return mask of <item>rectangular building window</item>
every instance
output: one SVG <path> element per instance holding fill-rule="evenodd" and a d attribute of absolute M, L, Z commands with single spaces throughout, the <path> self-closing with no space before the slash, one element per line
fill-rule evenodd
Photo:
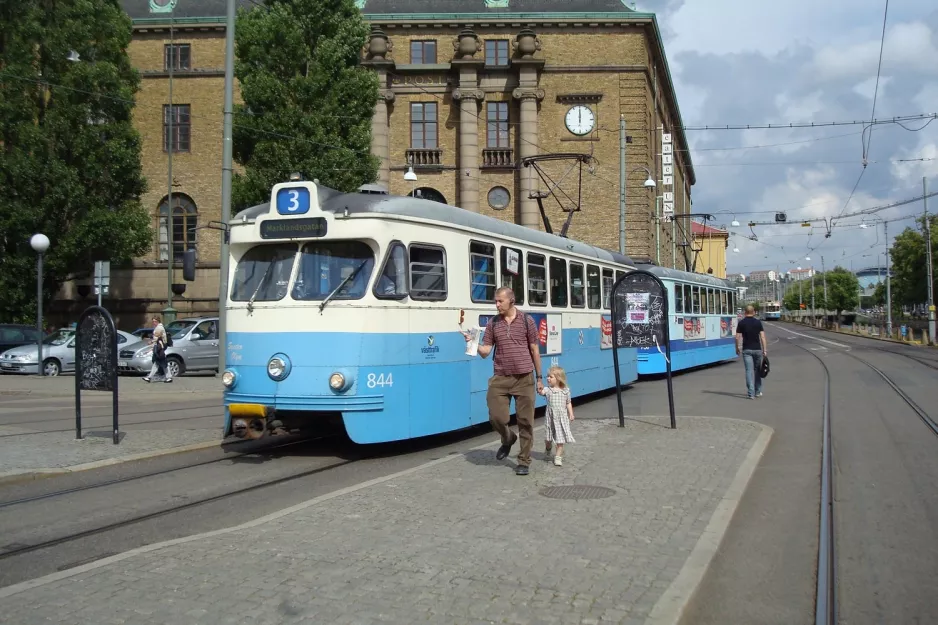
<path fill-rule="evenodd" d="M 585 307 L 585 292 L 584 269 L 583 264 L 570 262 L 570 281 L 571 303 L 571 307 L 581 308 Z"/>
<path fill-rule="evenodd" d="M 587 265 L 587 293 L 588 305 L 590 309 L 600 309 L 601 299 L 600 267 L 593 265 Z"/>
<path fill-rule="evenodd" d="M 611 310 L 611 297 L 613 285 L 614 285 L 613 270 L 609 269 L 603 268 L 602 273 L 603 301 L 603 308 L 607 310 Z"/>
<path fill-rule="evenodd" d="M 190 105 L 163 105 L 163 152 L 168 152 L 171 144 L 173 152 L 190 152 L 191 127 L 190 122 Z"/>
<path fill-rule="evenodd" d="M 546 274 L 545 259 L 544 255 L 533 254 L 529 253 L 527 262 L 528 276 L 528 292 L 529 304 L 533 306 L 546 306 L 547 302 Z"/>
<path fill-rule="evenodd" d="M 191 48 L 190 44 L 166 44 L 164 47 L 164 70 L 171 70 L 175 71 L 191 69 Z"/>
<path fill-rule="evenodd" d="M 413 244 L 410 249 L 410 266 L 411 282 L 410 295 L 412 299 L 438 301 L 445 300 L 447 296 L 445 257 L 443 248 L 424 244 Z"/>
<path fill-rule="evenodd" d="M 496 279 L 495 256 L 495 246 L 491 244 L 472 241 L 470 245 L 470 294 L 472 302 L 484 302 L 491 303 L 495 302 Z"/>
<path fill-rule="evenodd" d="M 437 120 L 438 108 L 437 103 L 433 102 L 419 103 L 414 101 L 411 105 L 411 148 L 418 149 L 436 149 L 438 145 L 438 124 Z"/>
<path fill-rule="evenodd" d="M 522 250 L 515 248 L 501 247 L 500 256 L 501 286 L 507 287 L 512 289 L 515 295 L 515 303 L 519 305 L 524 305 L 524 273 L 523 254 Z"/>
<path fill-rule="evenodd" d="M 492 148 L 509 148 L 509 108 L 507 102 L 487 102 L 487 147 Z"/>
<path fill-rule="evenodd" d="M 566 261 L 560 258 L 550 257 L 549 263 L 550 283 L 550 296 L 551 306 L 561 308 L 567 307 L 568 301 L 568 283 L 566 265 Z"/>
<path fill-rule="evenodd" d="M 509 40 L 487 40 L 485 43 L 485 64 L 491 66 L 507 66 L 509 62 Z"/>
<path fill-rule="evenodd" d="M 436 41 L 431 40 L 429 41 L 412 41 L 410 46 L 411 60 L 411 64 L 437 64 L 437 50 Z"/>

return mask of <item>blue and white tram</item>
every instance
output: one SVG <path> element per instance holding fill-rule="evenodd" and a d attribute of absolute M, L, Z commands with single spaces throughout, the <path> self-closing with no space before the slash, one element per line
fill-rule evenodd
<path fill-rule="evenodd" d="M 274 185 L 269 203 L 243 210 L 230 223 L 230 257 L 224 402 L 226 411 L 224 435 L 256 438 L 277 429 L 313 429 L 331 420 L 341 422 L 353 442 L 370 443 L 407 439 L 461 429 L 487 421 L 486 384 L 492 373 L 492 360 L 469 356 L 461 330 L 484 325 L 494 312 L 495 287 L 506 284 L 515 290 L 517 306 L 537 322 L 544 374 L 554 362 L 565 368 L 575 397 L 615 386 L 609 301 L 614 278 L 636 267 L 627 256 L 436 202 L 367 191 L 346 194 L 304 180 Z M 619 349 L 620 374 L 623 385 L 638 380 L 636 348 Z"/>
<path fill-rule="evenodd" d="M 736 358 L 735 345 L 735 333 L 738 317 L 736 313 L 738 292 L 731 281 L 707 275 L 654 266 L 642 266 L 641 268 L 657 276 L 665 286 L 668 294 L 669 324 L 672 371 L 680 370 L 719 362 Z M 641 376 L 666 373 L 665 349 L 653 346 L 639 348 L 638 371 Z"/>

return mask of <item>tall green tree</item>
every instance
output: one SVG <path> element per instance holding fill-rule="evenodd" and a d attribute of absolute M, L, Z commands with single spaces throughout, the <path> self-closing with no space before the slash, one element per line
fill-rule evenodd
<path fill-rule="evenodd" d="M 92 271 L 95 259 L 121 263 L 146 252 L 151 240 L 150 218 L 138 200 L 145 189 L 140 160 L 141 140 L 130 119 L 140 80 L 125 51 L 131 40 L 131 22 L 117 0 L 84 0 L 80 2 L 54 2 L 50 0 L 0 1 L 0 322 L 33 319 L 35 311 L 36 256 L 28 242 L 34 233 L 46 234 L 52 243 L 44 262 L 45 299 L 50 299 L 61 284 L 71 276 Z M 70 49 L 79 52 L 78 62 L 68 60 Z"/>
<path fill-rule="evenodd" d="M 902 305 L 913 305 L 927 302 L 927 284 L 926 241 L 924 235 L 924 218 L 917 218 L 915 228 L 908 227 L 895 238 L 890 253 L 892 264 L 891 294 L 894 303 Z M 930 231 L 933 253 L 938 251 L 938 217 L 930 216 Z"/>
<path fill-rule="evenodd" d="M 379 91 L 375 73 L 360 65 L 360 54 L 369 30 L 353 0 L 268 0 L 248 10 L 240 9 L 237 17 L 235 70 L 244 104 L 235 108 L 233 158 L 246 169 L 234 177 L 232 202 L 235 210 L 269 200 L 272 185 L 287 180 L 291 172 L 298 172 L 325 185 L 349 192 L 377 178 L 378 159 L 370 154 L 372 118 Z"/>
<path fill-rule="evenodd" d="M 827 293 L 826 308 L 837 311 L 838 315 L 845 310 L 854 310 L 859 304 L 859 282 L 856 275 L 844 268 L 839 266 L 821 276 L 822 285 L 826 278 Z"/>

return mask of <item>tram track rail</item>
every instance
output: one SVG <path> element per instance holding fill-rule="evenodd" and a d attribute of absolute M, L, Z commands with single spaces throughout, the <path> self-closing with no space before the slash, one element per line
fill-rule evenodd
<path fill-rule="evenodd" d="M 825 374 L 825 387 L 822 408 L 822 434 L 821 475 L 819 508 L 820 516 L 818 535 L 818 551 L 816 585 L 815 625 L 834 625 L 837 621 L 836 548 L 833 501 L 833 461 L 831 423 L 831 374 L 826 362 L 819 355 L 807 348 L 796 343 L 791 343 L 815 358 L 821 365 Z"/>
<path fill-rule="evenodd" d="M 5 501 L 0 501 L 0 510 L 23 504 L 59 497 L 67 495 L 130 482 L 147 478 L 156 477 L 190 469 L 236 460 L 242 457 L 265 453 L 295 445 L 329 439 L 333 437 L 316 437 L 290 441 L 281 444 L 265 446 L 223 457 L 129 476 L 104 481 L 92 484 L 88 484 L 27 497 Z M 231 444 L 245 445 L 253 441 L 239 441 Z"/>
<path fill-rule="evenodd" d="M 0 563 L 20 556 L 136 525 L 158 518 L 265 489 L 322 473 L 366 459 L 367 455 L 338 461 L 322 466 L 228 491 L 196 500 L 166 507 L 155 511 L 108 523 L 102 525 L 29 544 L 21 544 L 13 543 L 0 548 Z"/>

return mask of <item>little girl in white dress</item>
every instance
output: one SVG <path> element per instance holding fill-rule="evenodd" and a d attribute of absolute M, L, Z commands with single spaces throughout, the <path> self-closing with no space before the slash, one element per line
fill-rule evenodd
<path fill-rule="evenodd" d="M 555 466 L 562 466 L 563 450 L 566 443 L 575 442 L 571 429 L 570 422 L 575 419 L 572 404 L 570 390 L 568 386 L 565 371 L 559 367 L 551 367 L 548 372 L 548 385 L 541 392 L 547 399 L 547 405 L 545 419 L 546 434 L 545 439 L 545 454 L 549 457 L 553 441 L 558 445 L 554 459 Z"/>

